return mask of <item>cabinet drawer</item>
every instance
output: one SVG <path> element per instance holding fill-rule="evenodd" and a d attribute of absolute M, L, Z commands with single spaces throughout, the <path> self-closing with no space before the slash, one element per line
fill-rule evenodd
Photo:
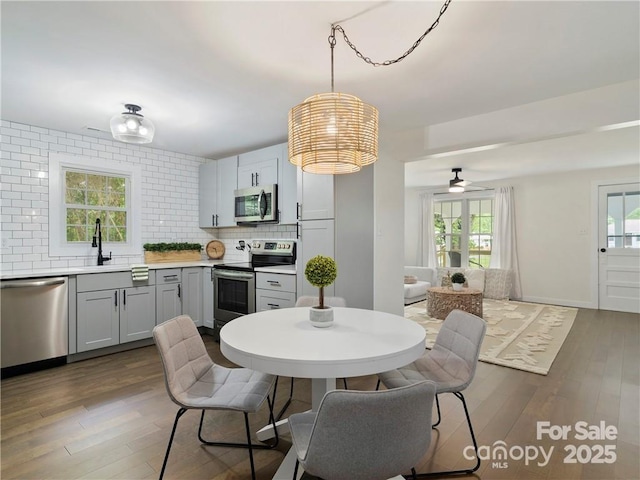
<path fill-rule="evenodd" d="M 181 282 L 181 271 L 180 267 L 175 269 L 165 269 L 157 270 L 156 275 L 156 282 L 158 285 L 172 283 L 177 283 Z"/>
<path fill-rule="evenodd" d="M 290 292 L 295 293 L 296 289 L 296 275 L 278 274 L 267 273 L 261 272 L 257 272 L 256 277 L 256 289 L 265 289 L 279 291 Z"/>
<path fill-rule="evenodd" d="M 296 302 L 295 293 L 289 292 L 281 292 L 269 290 L 256 290 L 256 311 L 260 311 L 294 307 Z"/>
<path fill-rule="evenodd" d="M 124 288 L 131 288 L 135 286 L 155 285 L 155 272 L 150 271 L 148 280 L 133 282 L 131 271 L 124 271 L 122 272 L 83 274 L 77 275 L 77 292 L 84 292 Z"/>

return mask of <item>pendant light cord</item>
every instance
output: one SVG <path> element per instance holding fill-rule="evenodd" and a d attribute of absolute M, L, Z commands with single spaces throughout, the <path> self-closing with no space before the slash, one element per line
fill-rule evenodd
<path fill-rule="evenodd" d="M 371 58 L 364 56 L 349 39 L 341 25 L 337 24 L 332 24 L 331 29 L 331 33 L 328 38 L 331 49 L 331 91 L 334 92 L 334 60 L 333 53 L 336 42 L 335 33 L 337 31 L 341 32 L 345 41 L 358 57 L 367 63 L 375 67 L 382 66 L 388 66 L 400 62 L 414 51 L 428 34 L 437 27 L 442 16 L 448 8 L 452 0 L 445 0 L 436 19 L 431 25 L 414 43 L 406 52 L 399 57 L 393 60 L 388 60 L 381 62 L 372 61 Z"/>

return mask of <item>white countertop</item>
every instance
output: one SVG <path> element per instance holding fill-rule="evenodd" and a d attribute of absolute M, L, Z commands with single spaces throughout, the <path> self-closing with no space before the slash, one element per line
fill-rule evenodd
<path fill-rule="evenodd" d="M 4 272 L 0 273 L 0 279 L 12 279 L 59 276 L 65 276 L 83 274 L 118 272 L 129 271 L 133 265 L 140 265 L 144 263 L 138 263 L 129 265 L 109 265 L 97 266 L 98 265 L 87 266 L 24 270 L 20 270 Z M 224 264 L 225 260 L 201 260 L 201 261 L 166 263 L 151 263 L 147 264 L 150 270 L 173 268 L 200 267 L 210 267 L 217 264 Z"/>

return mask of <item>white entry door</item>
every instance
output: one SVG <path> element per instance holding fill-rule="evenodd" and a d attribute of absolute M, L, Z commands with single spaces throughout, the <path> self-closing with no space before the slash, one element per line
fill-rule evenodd
<path fill-rule="evenodd" d="M 640 313 L 640 183 L 600 186 L 598 207 L 599 217 L 598 225 L 599 253 L 599 309 Z"/>

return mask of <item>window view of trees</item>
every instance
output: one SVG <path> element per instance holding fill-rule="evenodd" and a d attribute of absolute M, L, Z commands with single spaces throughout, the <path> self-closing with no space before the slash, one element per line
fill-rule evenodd
<path fill-rule="evenodd" d="M 442 267 L 458 267 L 463 266 L 488 268 L 491 254 L 493 223 L 493 199 L 470 199 L 434 202 L 434 226 L 438 265 Z"/>
<path fill-rule="evenodd" d="M 75 170 L 66 170 L 64 175 L 65 183 L 66 237 L 67 242 L 91 242 L 94 233 L 96 219 L 100 217 L 102 228 L 103 242 L 127 242 L 127 190 L 128 178 L 120 176 L 101 175 Z"/>

